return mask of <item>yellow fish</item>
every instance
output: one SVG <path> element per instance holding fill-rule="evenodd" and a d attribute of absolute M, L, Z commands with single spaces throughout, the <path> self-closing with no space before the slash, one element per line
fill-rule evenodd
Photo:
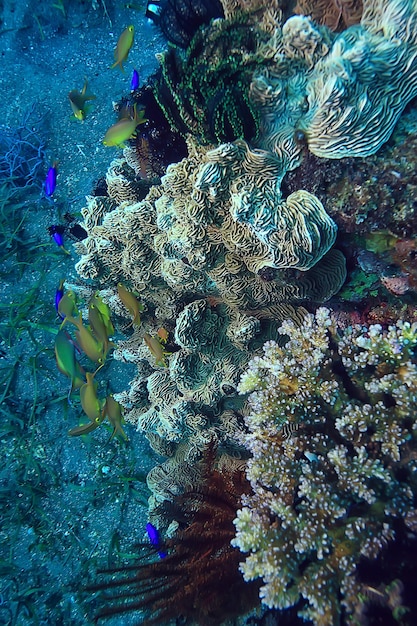
<path fill-rule="evenodd" d="M 80 387 L 84 384 L 84 372 L 75 357 L 75 349 L 74 345 L 70 340 L 65 332 L 61 330 L 59 330 L 56 336 L 55 343 L 55 353 L 58 369 L 71 380 L 71 385 L 70 394 L 73 389 Z"/>
<path fill-rule="evenodd" d="M 101 315 L 107 331 L 108 336 L 112 336 L 115 332 L 114 327 L 111 320 L 111 312 L 109 306 L 105 303 L 97 292 L 91 297 L 90 305 L 93 304 L 97 308 Z"/>
<path fill-rule="evenodd" d="M 72 317 L 78 314 L 76 303 L 76 298 L 75 294 L 72 290 L 68 290 L 63 296 L 59 302 L 58 307 L 58 313 L 63 320 L 61 327 L 64 325 L 68 317 Z"/>
<path fill-rule="evenodd" d="M 147 332 L 144 335 L 144 341 L 152 355 L 153 355 L 156 361 L 156 365 L 162 367 L 167 367 L 167 365 L 165 357 L 171 354 L 171 353 L 165 351 L 158 338 L 150 336 Z"/>
<path fill-rule="evenodd" d="M 88 94 L 87 91 L 87 85 L 88 87 L 87 79 L 85 79 L 84 85 L 81 91 L 75 89 L 70 91 L 68 94 L 68 96 L 73 113 L 73 116 L 78 120 L 83 121 L 89 109 L 85 102 L 96 99 L 96 95 Z"/>
<path fill-rule="evenodd" d="M 106 356 L 109 351 L 115 344 L 110 341 L 107 327 L 102 315 L 97 306 L 92 302 L 90 302 L 88 311 L 90 326 L 95 337 L 98 341 L 103 347 L 103 355 Z"/>
<path fill-rule="evenodd" d="M 83 384 L 80 389 L 80 399 L 82 408 L 89 419 L 93 422 L 101 418 L 101 403 L 97 396 L 97 384 L 94 379 L 94 375 L 89 372 L 86 372 L 86 383 Z"/>
<path fill-rule="evenodd" d="M 68 431 L 69 436 L 76 436 L 88 434 L 98 428 L 104 420 L 105 415 L 101 408 L 103 408 L 102 403 L 97 396 L 97 384 L 94 380 L 94 375 L 89 372 L 86 372 L 86 383 L 83 384 L 80 389 L 80 398 L 82 407 L 90 422 L 83 424 Z"/>
<path fill-rule="evenodd" d="M 83 424 L 68 431 L 69 436 L 75 436 L 84 435 L 94 431 L 94 430 L 98 428 L 104 419 L 104 417 L 102 417 L 97 420 L 93 422 L 89 422 L 85 424 Z"/>
<path fill-rule="evenodd" d="M 128 438 L 121 425 L 123 420 L 121 409 L 121 405 L 116 401 L 114 399 L 112 395 L 108 395 L 106 399 L 103 411 L 108 418 L 110 422 L 114 429 L 112 434 L 110 438 L 111 439 L 115 436 L 123 438 L 125 440 L 129 439 Z"/>
<path fill-rule="evenodd" d="M 116 47 L 114 51 L 114 57 L 115 61 L 111 68 L 112 69 L 119 66 L 121 71 L 124 72 L 123 63 L 127 58 L 134 41 L 134 25 L 129 25 L 122 33 L 119 38 Z"/>
<path fill-rule="evenodd" d="M 117 288 L 119 297 L 122 302 L 129 312 L 132 317 L 132 325 L 140 325 L 141 320 L 140 315 L 144 308 L 137 298 L 130 292 L 126 288 L 122 283 L 118 283 Z"/>
<path fill-rule="evenodd" d="M 141 109 L 138 114 L 136 103 L 134 106 L 134 117 L 125 117 L 121 119 L 108 129 L 103 140 L 103 145 L 110 147 L 118 147 L 125 148 L 125 142 L 135 136 L 135 131 L 137 126 L 146 122 L 148 120 L 144 118 L 144 109 Z"/>
<path fill-rule="evenodd" d="M 97 340 L 94 336 L 90 328 L 83 325 L 81 313 L 80 313 L 78 318 L 71 316 L 67 316 L 66 320 L 78 328 L 75 332 L 78 345 L 89 359 L 97 363 L 104 363 L 105 357 L 103 343 Z"/>
<path fill-rule="evenodd" d="M 167 343 L 168 338 L 169 334 L 167 330 L 163 327 L 162 327 L 158 329 L 157 333 L 157 337 L 158 337 L 160 342 L 164 345 Z"/>

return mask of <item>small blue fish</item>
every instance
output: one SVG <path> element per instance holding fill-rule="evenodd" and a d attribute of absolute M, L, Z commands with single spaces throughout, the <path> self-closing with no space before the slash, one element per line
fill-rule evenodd
<path fill-rule="evenodd" d="M 46 197 L 51 197 L 56 189 L 57 173 L 58 162 L 54 161 L 52 165 L 48 170 L 44 185 L 44 189 Z"/>
<path fill-rule="evenodd" d="M 57 232 L 54 232 L 52 236 L 56 244 L 60 247 L 62 247 L 64 244 L 63 236 L 61 233 Z"/>
<path fill-rule="evenodd" d="M 59 311 L 59 304 L 63 297 L 64 293 L 64 285 L 65 279 L 61 279 L 58 287 L 55 294 L 55 307 L 56 311 L 61 319 L 65 319 L 65 315 L 64 317 Z"/>
<path fill-rule="evenodd" d="M 139 74 L 137 70 L 135 69 L 134 68 L 131 79 L 130 88 L 131 92 L 133 92 L 137 90 L 139 86 Z"/>
<path fill-rule="evenodd" d="M 153 524 L 149 523 L 146 524 L 146 529 L 151 545 L 152 545 L 157 549 L 159 557 L 162 559 L 166 557 L 166 553 L 158 549 L 160 546 L 160 542 L 159 533 L 157 529 Z"/>
<path fill-rule="evenodd" d="M 315 454 L 308 451 L 304 452 L 304 456 L 308 459 L 307 460 L 313 463 L 318 461 L 318 456 Z"/>
<path fill-rule="evenodd" d="M 49 233 L 58 247 L 62 249 L 66 254 L 70 254 L 68 250 L 65 249 L 64 244 L 64 237 L 63 237 L 65 230 L 65 226 L 59 225 L 52 225 L 48 227 L 48 229 Z"/>

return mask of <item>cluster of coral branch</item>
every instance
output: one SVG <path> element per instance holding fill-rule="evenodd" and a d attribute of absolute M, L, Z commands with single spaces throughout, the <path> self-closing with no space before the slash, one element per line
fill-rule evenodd
<path fill-rule="evenodd" d="M 417 439 L 417 362 L 415 350 L 417 345 L 417 323 L 400 322 L 384 331 L 380 325 L 352 326 L 343 331 L 337 328 L 328 309 L 320 308 L 315 315 L 309 314 L 299 328 L 291 320 L 282 324 L 279 333 L 287 341 L 282 348 L 274 341 L 265 343 L 263 355 L 252 360 L 239 385 L 240 393 L 249 393 L 250 414 L 245 418 L 249 432 L 244 443 L 252 453 L 247 472 L 254 494 L 246 497 L 235 521 L 237 534 L 234 544 L 249 554 L 241 568 L 247 581 L 262 577 L 261 599 L 270 607 L 287 608 L 302 600 L 299 614 L 317 624 L 330 626 L 339 622 L 343 610 L 352 618 L 364 589 L 356 575 L 357 566 L 362 559 L 375 559 L 394 537 L 402 523 L 404 529 L 415 516 Z"/>

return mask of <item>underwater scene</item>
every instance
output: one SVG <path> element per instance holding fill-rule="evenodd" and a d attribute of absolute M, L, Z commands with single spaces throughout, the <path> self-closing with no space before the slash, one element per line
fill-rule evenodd
<path fill-rule="evenodd" d="M 0 459 L 0 624 L 7 626 L 414 626 L 417 616 L 417 0 L 0 0 L 1 86 L 0 155 Z"/>

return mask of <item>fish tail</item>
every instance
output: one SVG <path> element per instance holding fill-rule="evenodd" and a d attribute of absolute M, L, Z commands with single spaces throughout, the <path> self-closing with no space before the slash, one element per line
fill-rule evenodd
<path fill-rule="evenodd" d="M 121 61 L 115 61 L 111 67 L 110 65 L 110 69 L 113 69 L 117 67 L 117 65 L 120 69 L 122 73 L 125 73 L 125 71 L 123 67 L 123 61 L 119 60 Z"/>

